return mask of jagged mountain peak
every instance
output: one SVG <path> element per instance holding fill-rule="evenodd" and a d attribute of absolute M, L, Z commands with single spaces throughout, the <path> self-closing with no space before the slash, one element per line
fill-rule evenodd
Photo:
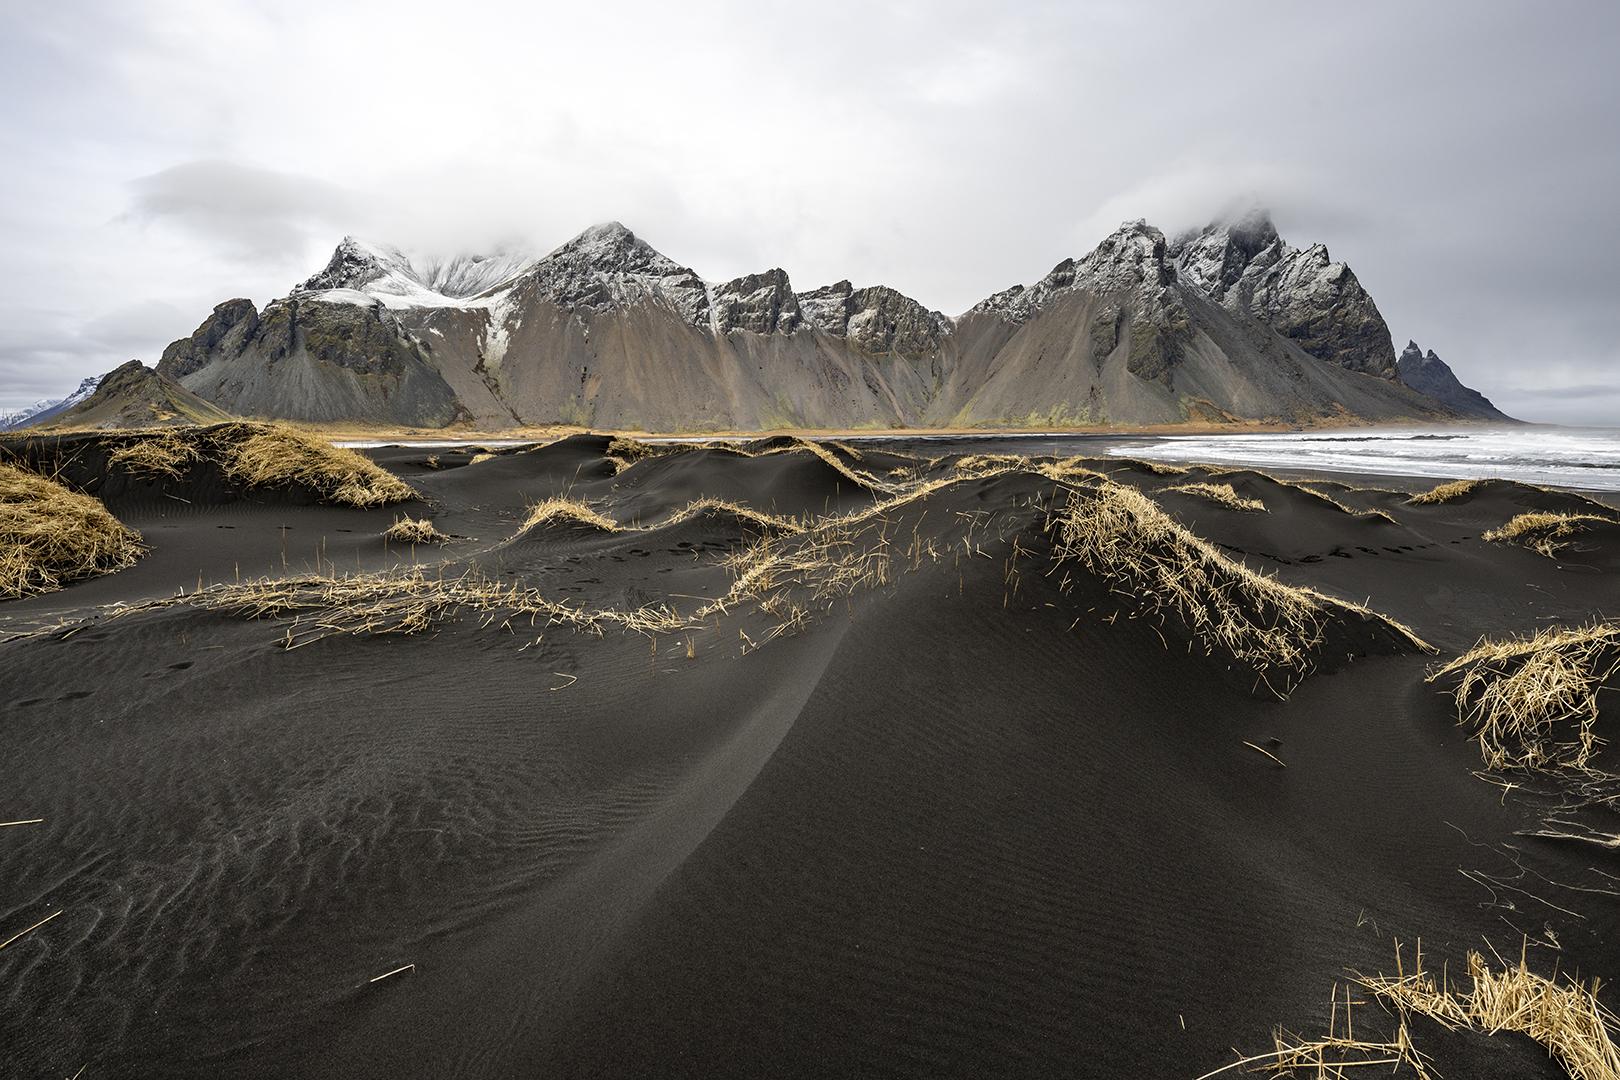
<path fill-rule="evenodd" d="M 1253 208 L 1237 216 L 1215 220 L 1200 229 L 1180 235 L 1169 251 L 1182 281 L 1230 310 L 1254 316 L 1294 341 L 1312 356 L 1359 372 L 1390 378 L 1395 376 L 1395 353 L 1386 323 L 1369 294 L 1346 264 L 1333 261 L 1325 244 L 1317 243 L 1301 249 L 1291 246 L 1277 231 L 1268 212 Z"/>
<path fill-rule="evenodd" d="M 540 260 L 526 273 L 523 280 L 560 307 L 598 311 L 645 302 L 663 302 L 676 308 L 694 326 L 709 326 L 710 287 L 692 270 L 663 255 L 618 221 L 592 225 Z"/>
<path fill-rule="evenodd" d="M 676 266 L 673 260 L 662 254 L 620 222 L 611 221 L 591 225 L 547 255 L 546 261 L 560 259 L 589 262 L 604 268 L 621 268 L 635 271 Z"/>
<path fill-rule="evenodd" d="M 797 300 L 807 322 L 823 332 L 846 340 L 868 355 L 896 355 L 909 358 L 920 358 L 935 354 L 955 328 L 951 319 L 891 287 L 879 285 L 856 288 L 848 279 L 797 295 Z"/>
<path fill-rule="evenodd" d="M 343 289 L 362 291 L 368 286 L 392 276 L 397 276 L 419 287 L 422 283 L 406 254 L 390 245 L 367 241 L 353 235 L 344 235 L 324 268 L 295 287 L 291 292 L 296 295 Z"/>
<path fill-rule="evenodd" d="M 1126 221 L 1083 257 L 1062 259 L 1046 276 L 1031 286 L 1016 285 L 992 295 L 971 311 L 993 313 L 1011 321 L 1022 322 L 1060 296 L 1079 289 L 1099 294 L 1127 291 L 1138 293 L 1144 301 L 1151 301 L 1160 289 L 1175 282 L 1177 272 L 1167 259 L 1168 246 L 1162 231 L 1141 219 Z"/>
<path fill-rule="evenodd" d="M 1395 364 L 1397 377 L 1400 382 L 1440 402 L 1462 414 L 1486 420 L 1512 420 L 1481 393 L 1462 384 L 1448 365 L 1431 349 L 1426 352 L 1414 340 L 1410 340 Z"/>

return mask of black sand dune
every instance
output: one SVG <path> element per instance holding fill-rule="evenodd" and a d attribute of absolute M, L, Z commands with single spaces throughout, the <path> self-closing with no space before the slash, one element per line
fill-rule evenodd
<path fill-rule="evenodd" d="M 873 490 L 803 449 L 673 450 L 617 467 L 598 436 L 491 456 L 388 447 L 372 455 L 419 490 L 420 502 L 366 511 L 323 506 L 295 490 L 245 495 L 204 474 L 148 485 L 86 467 L 81 476 L 152 548 L 131 570 L 0 607 L 0 636 L 65 619 L 63 628 L 0 642 L 0 820 L 45 819 L 0 830 L 0 940 L 58 910 L 62 914 L 0 950 L 0 1038 L 6 1075 L 95 1077 L 924 1076 L 1195 1077 L 1270 1044 L 1273 1026 L 1325 1031 L 1334 983 L 1394 966 L 1395 940 L 1452 964 L 1489 942 L 1546 970 L 1620 973 L 1612 852 L 1528 836 L 1568 794 L 1547 778 L 1512 793 L 1476 777 L 1480 756 L 1427 672 L 1434 659 L 1370 622 L 1334 617 L 1310 672 L 1284 702 L 1219 655 L 1206 655 L 1174 618 L 1141 617 L 1117 584 L 1053 558 L 1052 518 L 1086 483 L 1019 471 L 962 479 L 870 512 L 905 489 L 894 468 L 948 481 L 953 466 L 871 450 L 839 461 L 883 482 Z M 1175 518 L 1249 566 L 1397 617 L 1449 658 L 1478 638 L 1616 613 L 1617 578 L 1478 537 L 1527 507 L 1561 509 L 1572 496 L 1495 484 L 1456 504 L 1408 505 L 1405 493 L 1322 488 L 1357 514 L 1257 473 L 1163 475 L 1101 459 L 1087 462 L 1154 496 Z M 669 608 L 675 622 L 650 632 L 471 609 L 412 635 L 333 632 L 286 650 L 287 622 L 199 604 L 146 602 L 241 578 L 410 570 L 433 580 L 469 573 L 583 610 Z M 1413 1031 L 1446 1077 L 1558 1077 L 1544 1049 L 1520 1036 L 1479 1037 L 1420 1024 Z M 768 535 L 741 513 L 714 508 L 673 524 L 668 517 L 702 496 L 796 519 L 843 513 L 849 524 L 782 537 L 772 590 L 719 605 L 740 572 L 723 561 Z M 621 527 L 525 526 L 532 503 L 573 498 Z M 399 549 L 380 537 L 399 514 L 431 518 L 451 544 Z M 1247 513 L 1166 489 L 1194 479 L 1227 483 L 1268 510 Z M 1369 1003 L 1356 1026 L 1390 1025 Z"/>

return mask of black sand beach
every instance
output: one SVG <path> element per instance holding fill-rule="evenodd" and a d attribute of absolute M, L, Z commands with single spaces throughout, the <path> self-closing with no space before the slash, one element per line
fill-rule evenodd
<path fill-rule="evenodd" d="M 1068 476 L 957 460 L 984 445 L 809 450 L 788 443 L 628 452 L 595 435 L 497 452 L 386 447 L 367 454 L 417 489 L 421 500 L 368 510 L 324 505 L 304 489 L 245 491 L 205 469 L 158 481 L 111 470 L 94 435 L 12 442 L 10 447 L 104 501 L 151 549 L 130 569 L 0 606 L 0 820 L 44 819 L 0 830 L 0 940 L 61 912 L 0 950 L 0 1075 L 85 1077 L 954 1076 L 1195 1077 L 1271 1045 L 1273 1028 L 1325 1032 L 1352 972 L 1393 971 L 1399 946 L 1457 974 L 1472 948 L 1602 978 L 1620 974 L 1614 853 L 1595 844 L 1529 836 L 1554 815 L 1614 835 L 1613 811 L 1554 777 L 1489 775 L 1451 697 L 1425 673 L 1477 642 L 1620 611 L 1620 543 L 1598 528 L 1553 558 L 1480 536 L 1525 510 L 1593 510 L 1587 497 L 1497 481 L 1433 506 L 1408 502 L 1424 481 L 1339 477 L 1310 491 L 1251 470 L 1173 474 L 1087 450 Z M 1086 469 L 1151 496 L 1176 520 L 1246 566 L 1404 622 L 1433 654 L 1373 618 L 1335 614 L 1307 666 L 1262 680 L 1104 576 L 1056 556 L 1055 514 L 1101 482 Z M 412 572 L 426 582 L 470 580 L 530 590 L 575 612 L 649 612 L 647 624 L 466 605 L 411 633 L 382 633 L 393 614 L 334 612 L 306 599 L 255 619 L 233 604 L 196 603 L 247 580 Z M 1449 1032 L 1421 1021 L 1412 1033 L 1444 1077 L 1558 1077 L 1564 1072 L 1529 1038 Z M 721 561 L 775 535 L 738 508 L 804 521 L 856 515 L 825 535 L 818 568 L 792 570 L 717 609 L 746 564 Z M 617 529 L 562 515 L 529 527 L 530 506 L 556 496 L 585 502 Z M 430 517 L 449 543 L 411 546 L 382 537 L 398 516 Z M 1167 490 L 1196 480 L 1228 484 L 1263 513 Z M 1358 989 L 1357 1029 L 1391 1029 L 1394 1020 Z M 678 522 L 665 520 L 701 497 L 725 501 Z"/>

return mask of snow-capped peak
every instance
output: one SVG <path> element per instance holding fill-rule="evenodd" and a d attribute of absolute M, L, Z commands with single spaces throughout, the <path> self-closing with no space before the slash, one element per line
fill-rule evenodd
<path fill-rule="evenodd" d="M 1064 259 L 1039 281 L 1030 287 L 1014 286 L 992 295 L 971 310 L 993 312 L 1013 321 L 1021 321 L 1056 298 L 1075 290 L 1086 290 L 1097 294 L 1137 290 L 1147 297 L 1152 297 L 1164 286 L 1175 280 L 1175 269 L 1166 262 L 1167 244 L 1161 231 L 1140 219 L 1123 224 L 1081 259 Z"/>
<path fill-rule="evenodd" d="M 689 267 L 681 266 L 646 243 L 617 221 L 591 226 L 540 260 L 524 276 L 523 281 L 533 282 L 540 292 L 559 306 L 600 310 L 647 300 L 663 301 L 673 306 L 695 326 L 709 326 L 710 286 Z"/>
<path fill-rule="evenodd" d="M 60 399 L 42 399 L 29 406 L 11 412 L 0 412 L 0 431 L 14 430 L 49 419 L 66 411 L 91 396 L 105 376 L 86 377 L 72 393 Z"/>
<path fill-rule="evenodd" d="M 441 259 L 420 259 L 420 267 L 398 247 L 345 235 L 325 268 L 293 289 L 292 297 L 361 304 L 380 303 L 390 308 L 476 306 L 470 299 L 508 282 L 534 264 L 534 256 L 521 251 L 505 251 L 487 255 L 470 254 Z"/>

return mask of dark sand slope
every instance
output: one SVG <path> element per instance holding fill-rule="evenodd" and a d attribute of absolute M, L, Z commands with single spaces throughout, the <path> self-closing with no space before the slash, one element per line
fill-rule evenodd
<path fill-rule="evenodd" d="M 1400 618 L 1450 658 L 1477 639 L 1617 612 L 1615 575 L 1478 537 L 1528 507 L 1563 510 L 1571 496 L 1491 484 L 1456 502 L 1411 505 L 1404 493 L 1314 485 L 1332 501 L 1254 472 L 1165 474 L 1109 459 L 1032 472 L 768 444 L 643 455 L 590 435 L 491 456 L 390 447 L 374 457 L 423 493 L 422 501 L 368 510 L 322 506 L 297 489 L 243 494 L 202 472 L 156 482 L 105 474 L 102 497 L 153 549 L 132 569 L 0 608 L 0 635 L 66 619 L 67 627 L 0 642 L 0 820 L 45 819 L 0 830 L 0 941 L 58 910 L 62 914 L 0 950 L 0 1038 L 6 1075 L 158 1077 L 961 1075 L 1194 1077 L 1270 1044 L 1273 1025 L 1325 1032 L 1333 983 L 1394 966 L 1394 942 L 1420 937 L 1433 965 L 1490 942 L 1515 955 L 1525 934 L 1536 969 L 1619 973 L 1613 855 L 1592 845 L 1528 837 L 1568 792 L 1546 776 L 1510 793 L 1472 776 L 1481 760 L 1415 644 L 1376 618 L 1329 609 L 1305 676 L 1285 702 L 1169 616 L 1147 613 L 1129 584 L 1053 558 L 1059 514 L 1100 497 L 1102 469 L 1247 565 Z M 411 635 L 342 632 L 378 612 L 292 610 L 261 620 L 174 593 L 249 576 L 400 570 L 428 566 L 416 596 L 462 574 L 520 589 Z M 1413 1032 L 1446 1077 L 1557 1077 L 1563 1072 L 1528 1038 L 1450 1034 L 1420 1023 Z M 451 543 L 403 550 L 381 539 L 399 513 L 431 518 Z M 565 497 L 602 517 L 527 524 L 533 503 Z M 1229 483 L 1262 513 L 1167 489 L 1191 482 Z M 577 613 L 662 611 L 646 634 Z M 749 517 L 748 509 L 821 524 L 792 534 Z M 731 503 L 670 520 L 703 496 Z M 1356 1029 L 1391 1026 L 1368 1004 Z"/>

